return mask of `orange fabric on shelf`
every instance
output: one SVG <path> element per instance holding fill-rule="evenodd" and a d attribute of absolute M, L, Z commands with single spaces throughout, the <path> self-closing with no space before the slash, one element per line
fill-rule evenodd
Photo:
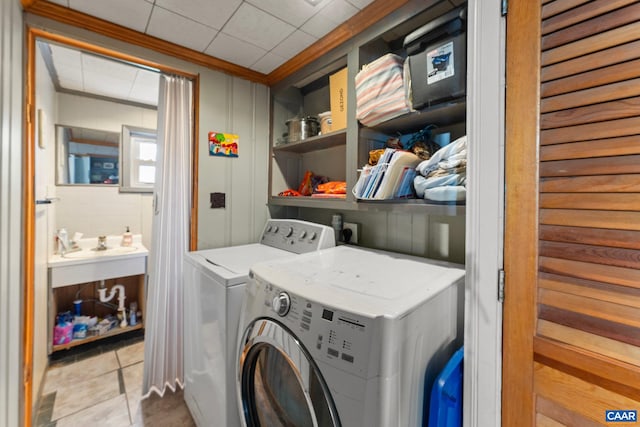
<path fill-rule="evenodd" d="M 317 193 L 332 194 L 346 194 L 346 181 L 331 181 L 326 183 L 317 185 Z"/>
<path fill-rule="evenodd" d="M 313 192 L 312 182 L 313 172 L 307 170 L 302 181 L 298 189 L 298 191 L 301 195 L 306 196 L 310 196 Z"/>

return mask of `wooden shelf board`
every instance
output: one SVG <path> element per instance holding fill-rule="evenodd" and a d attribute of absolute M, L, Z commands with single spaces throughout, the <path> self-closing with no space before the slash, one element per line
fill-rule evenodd
<path fill-rule="evenodd" d="M 276 206 L 288 206 L 312 208 L 319 208 L 336 209 L 347 210 L 352 209 L 353 202 L 338 198 L 323 198 L 301 197 L 294 197 L 272 196 L 269 200 L 268 204 Z"/>
<path fill-rule="evenodd" d="M 379 200 L 358 200 L 358 201 L 338 199 L 326 199 L 306 197 L 290 197 L 272 196 L 269 200 L 268 204 L 274 206 L 288 206 L 306 208 L 312 208 L 365 211 L 390 211 L 420 213 L 428 215 L 457 216 L 466 214 L 466 205 L 453 202 L 442 203 L 432 202 L 422 199 L 401 199 Z"/>
<path fill-rule="evenodd" d="M 336 131 L 326 134 L 312 137 L 299 141 L 272 147 L 274 152 L 284 151 L 289 152 L 302 153 L 324 149 L 346 144 L 346 129 Z"/>
<path fill-rule="evenodd" d="M 444 126 L 464 121 L 466 117 L 466 105 L 465 98 L 464 98 L 440 104 L 421 110 L 409 113 L 404 115 L 384 122 L 371 128 L 379 132 L 396 135 L 397 133 L 406 134 L 416 132 L 431 124 L 439 126 Z"/>
<path fill-rule="evenodd" d="M 83 339 L 72 340 L 70 343 L 58 345 L 53 345 L 52 351 L 66 350 L 77 346 L 92 342 L 105 338 L 117 335 L 136 330 L 144 328 L 142 323 L 139 323 L 134 326 L 128 326 L 124 328 L 121 328 L 117 326 L 104 334 L 100 335 L 91 336 Z"/>

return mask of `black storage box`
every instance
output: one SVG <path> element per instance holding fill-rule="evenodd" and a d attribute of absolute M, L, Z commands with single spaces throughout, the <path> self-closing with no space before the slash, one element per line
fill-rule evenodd
<path fill-rule="evenodd" d="M 417 110 L 422 109 L 449 100 L 465 96 L 466 90 L 466 7 L 460 7 L 436 19 L 411 33 L 405 37 L 403 45 L 407 52 L 412 94 L 412 107 Z"/>

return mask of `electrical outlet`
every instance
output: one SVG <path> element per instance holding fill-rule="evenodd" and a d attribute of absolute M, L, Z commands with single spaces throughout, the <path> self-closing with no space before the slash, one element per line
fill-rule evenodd
<path fill-rule="evenodd" d="M 345 238 L 346 243 L 353 244 L 357 244 L 359 243 L 360 233 L 360 224 L 358 223 L 343 222 L 343 238 L 344 236 L 344 231 L 348 229 L 351 230 L 351 236 L 349 240 L 347 242 Z"/>

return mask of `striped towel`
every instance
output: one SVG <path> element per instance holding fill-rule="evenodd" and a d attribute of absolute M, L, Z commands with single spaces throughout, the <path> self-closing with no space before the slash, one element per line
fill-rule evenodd
<path fill-rule="evenodd" d="M 408 101 L 403 75 L 404 61 L 400 56 L 393 54 L 386 54 L 369 64 L 365 65 L 355 78 L 357 110 L 356 117 L 364 126 L 374 126 L 388 120 L 406 114 L 412 110 Z"/>

